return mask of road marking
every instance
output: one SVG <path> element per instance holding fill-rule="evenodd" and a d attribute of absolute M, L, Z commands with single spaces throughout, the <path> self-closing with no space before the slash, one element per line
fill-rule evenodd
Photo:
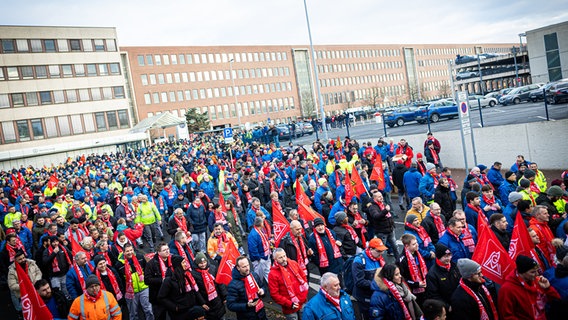
<path fill-rule="evenodd" d="M 483 127 L 481 123 L 477 123 L 478 126 L 482 128 Z"/>
<path fill-rule="evenodd" d="M 405 225 L 405 223 L 404 222 L 396 221 L 395 220 L 395 224 Z"/>
<path fill-rule="evenodd" d="M 546 117 L 541 116 L 538 116 L 536 117 L 544 120 L 547 120 Z M 551 118 L 548 120 L 552 121 L 556 121 L 557 120 Z"/>

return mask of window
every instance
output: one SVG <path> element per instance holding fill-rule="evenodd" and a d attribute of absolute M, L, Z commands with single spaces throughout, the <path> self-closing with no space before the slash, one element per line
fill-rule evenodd
<path fill-rule="evenodd" d="M 60 78 L 60 70 L 58 65 L 51 65 L 48 67 L 49 71 L 50 78 Z"/>
<path fill-rule="evenodd" d="M 92 100 L 94 101 L 98 101 L 101 100 L 101 93 L 100 88 L 92 88 L 91 91 Z"/>
<path fill-rule="evenodd" d="M 92 114 L 85 114 L 83 117 L 83 119 L 85 127 L 85 131 L 86 133 L 91 132 L 95 132 L 95 127 L 94 120 Z"/>
<path fill-rule="evenodd" d="M 67 100 L 68 103 L 73 103 L 78 101 L 77 94 L 76 90 L 66 90 Z"/>
<path fill-rule="evenodd" d="M 162 74 L 158 74 L 158 83 L 160 84 L 164 84 L 165 82 L 164 75 Z"/>
<path fill-rule="evenodd" d="M 184 91 L 185 97 L 186 102 L 187 100 L 191 100 L 191 91 L 189 90 L 186 90 Z"/>
<path fill-rule="evenodd" d="M 139 55 L 137 57 L 139 67 L 140 66 L 144 66 L 145 64 L 144 57 L 143 55 Z"/>
<path fill-rule="evenodd" d="M 36 72 L 36 76 L 38 79 L 42 79 L 47 78 L 47 66 L 43 65 L 39 66 L 36 66 L 35 68 Z"/>
<path fill-rule="evenodd" d="M 43 139 L 44 137 L 44 131 L 41 119 L 33 119 L 29 122 L 31 122 L 32 131 L 34 139 Z"/>
<path fill-rule="evenodd" d="M 106 41 L 107 51 L 112 52 L 113 52 L 117 51 L 116 44 L 116 43 L 114 39 L 106 39 Z"/>
<path fill-rule="evenodd" d="M 162 103 L 167 103 L 168 101 L 167 92 L 161 92 L 161 99 Z"/>
<path fill-rule="evenodd" d="M 145 104 L 147 105 L 151 104 L 151 95 L 149 93 L 145 93 L 144 96 Z"/>
<path fill-rule="evenodd" d="M 4 40 L 6 39 L 2 40 L 2 49 L 3 53 L 14 53 L 15 51 L 15 47 L 14 40 Z"/>
<path fill-rule="evenodd" d="M 3 108 L 9 108 L 10 106 L 10 102 L 8 94 L 0 94 L 0 109 Z"/>
<path fill-rule="evenodd" d="M 22 79 L 32 79 L 33 77 L 33 67 L 31 66 L 24 66 L 19 68 L 21 68 L 21 71 Z"/>
<path fill-rule="evenodd" d="M 74 134 L 80 134 L 84 133 L 83 126 L 81 119 L 81 115 L 71 115 L 70 118 L 71 118 L 71 122 Z"/>
<path fill-rule="evenodd" d="M 13 107 L 20 107 L 24 106 L 24 94 L 22 93 L 12 93 L 11 95 Z"/>
<path fill-rule="evenodd" d="M 172 54 L 170 57 L 171 63 L 173 65 L 177 65 L 177 55 Z"/>
<path fill-rule="evenodd" d="M 192 54 L 187 54 L 186 56 L 187 64 L 191 64 L 193 63 Z"/>
<path fill-rule="evenodd" d="M 183 100 L 183 91 L 179 90 L 181 91 L 177 91 L 177 98 L 178 102 L 182 102 Z"/>
<path fill-rule="evenodd" d="M 153 59 L 152 55 L 146 55 L 146 61 L 148 66 L 152 66 L 153 64 Z"/>
<path fill-rule="evenodd" d="M 156 78 L 155 74 L 150 74 L 150 83 L 151 85 L 155 85 L 156 83 Z"/>
<path fill-rule="evenodd" d="M 120 67 L 119 63 L 111 63 L 110 66 L 110 74 L 115 75 L 120 75 Z"/>
<path fill-rule="evenodd" d="M 64 91 L 62 90 L 56 90 L 58 91 L 53 91 L 54 103 L 56 104 L 60 103 L 64 103 L 65 101 Z"/>
<path fill-rule="evenodd" d="M 165 54 L 162 56 L 163 62 L 164 65 L 168 65 L 170 64 L 169 55 Z"/>
<path fill-rule="evenodd" d="M 45 50 L 45 52 L 56 52 L 55 40 L 50 39 L 48 40 L 44 40 Z"/>
<path fill-rule="evenodd" d="M 32 52 L 38 53 L 39 52 L 43 52 L 43 49 L 41 40 L 35 39 L 31 40 L 30 40 Z"/>
<path fill-rule="evenodd" d="M 77 39 L 73 39 L 69 40 L 71 51 L 81 51 L 81 40 Z"/>
<path fill-rule="evenodd" d="M 104 40 L 102 39 L 95 39 L 94 42 L 95 47 L 95 51 L 100 52 L 101 52 L 105 51 Z"/>
<path fill-rule="evenodd" d="M 157 93 L 152 93 L 152 99 L 154 104 L 156 104 L 160 103 L 159 96 L 159 94 Z"/>
<path fill-rule="evenodd" d="M 114 130 L 118 129 L 118 123 L 116 113 L 115 111 L 107 111 L 106 113 L 108 124 L 108 126 L 110 130 Z"/>
<path fill-rule="evenodd" d="M 176 102 L 176 97 L 175 92 L 171 91 L 170 90 L 169 95 L 170 102 Z"/>
<path fill-rule="evenodd" d="M 113 87 L 113 91 L 115 99 L 116 98 L 123 98 L 125 97 L 124 92 L 124 88 L 121 86 L 115 86 L 117 87 Z"/>
<path fill-rule="evenodd" d="M 5 78 L 4 73 L 2 68 L 0 66 L 0 80 L 5 80 Z"/>
<path fill-rule="evenodd" d="M 189 81 L 188 76 L 189 75 L 185 72 L 181 74 L 182 78 L 182 80 L 185 84 L 186 83 Z"/>
<path fill-rule="evenodd" d="M 185 55 L 183 54 L 179 54 L 178 56 L 179 64 L 185 64 Z"/>
<path fill-rule="evenodd" d="M 83 64 L 75 64 L 74 67 L 76 77 L 84 77 L 85 75 L 85 68 Z"/>
<path fill-rule="evenodd" d="M 42 91 L 41 93 L 40 91 L 40 96 L 41 104 L 44 105 L 52 104 L 52 100 L 51 93 L 50 91 Z"/>
<path fill-rule="evenodd" d="M 104 75 L 108 75 L 108 68 L 107 64 L 98 64 L 99 73 L 101 76 Z"/>
<path fill-rule="evenodd" d="M 166 83 L 170 84 L 173 83 L 172 75 L 171 73 L 167 73 L 166 76 Z"/>
<path fill-rule="evenodd" d="M 26 93 L 26 98 L 27 106 L 36 106 L 39 104 L 37 94 L 37 92 L 30 92 Z M 0 108 L 2 107 L 0 102 Z"/>
<path fill-rule="evenodd" d="M 59 131 L 61 136 L 67 136 L 71 134 L 71 131 L 68 117 L 66 116 L 59 116 L 57 118 L 59 126 Z"/>
<path fill-rule="evenodd" d="M 4 140 L 5 143 L 11 143 L 16 142 L 16 135 L 14 126 L 13 122 L 2 122 L 2 128 Z"/>
<path fill-rule="evenodd" d="M 80 101 L 88 101 L 90 100 L 89 89 L 79 89 L 79 93 Z"/>
<path fill-rule="evenodd" d="M 102 112 L 97 112 L 99 113 L 95 113 L 95 117 L 97 129 L 99 131 L 106 131 L 107 129 L 106 125 L 105 114 Z"/>
<path fill-rule="evenodd" d="M 92 52 L 93 50 L 92 40 L 88 39 L 83 39 L 82 42 L 83 46 L 83 50 L 86 52 Z"/>
<path fill-rule="evenodd" d="M 9 81 L 10 80 L 17 80 L 21 77 L 19 77 L 19 72 L 17 67 L 7 67 L 7 72 Z"/>
<path fill-rule="evenodd" d="M 158 66 L 162 64 L 161 61 L 161 56 L 159 55 L 155 55 L 154 57 L 155 61 L 155 65 L 157 65 Z"/>
<path fill-rule="evenodd" d="M 129 127 L 129 119 L 127 110 L 118 110 L 118 117 L 119 123 L 121 128 L 124 128 Z"/>
<path fill-rule="evenodd" d="M 28 43 L 26 39 L 19 39 L 17 40 L 16 41 L 17 47 L 17 51 L 20 52 L 29 52 L 29 50 Z"/>
<path fill-rule="evenodd" d="M 62 65 L 63 77 L 72 77 L 73 75 L 72 66 L 70 65 Z"/>

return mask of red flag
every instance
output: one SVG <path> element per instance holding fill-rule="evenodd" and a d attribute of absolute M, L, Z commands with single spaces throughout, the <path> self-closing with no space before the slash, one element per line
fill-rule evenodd
<path fill-rule="evenodd" d="M 344 199 L 347 206 L 351 203 L 352 199 L 355 195 L 355 194 L 351 180 L 351 178 L 347 169 L 345 171 L 344 183 L 345 191 L 345 199 Z M 352 170 L 356 172 L 356 169 Z"/>
<path fill-rule="evenodd" d="M 18 172 L 18 176 L 19 184 L 20 187 L 24 187 L 26 184 L 26 182 L 21 172 Z"/>
<path fill-rule="evenodd" d="M 72 236 L 68 238 L 69 242 L 70 242 L 72 251 L 72 255 L 75 256 L 76 254 L 77 253 L 81 251 L 85 252 L 85 251 L 81 246 L 74 238 L 73 236 Z"/>
<path fill-rule="evenodd" d="M 380 154 L 377 154 L 370 178 L 369 179 L 374 181 L 378 181 L 378 189 L 380 190 L 384 190 L 386 186 L 386 181 L 385 183 L 382 160 Z"/>
<path fill-rule="evenodd" d="M 367 190 L 356 168 L 353 168 L 351 175 L 351 180 L 354 185 L 353 189 L 357 197 L 359 198 L 362 194 L 367 192 Z"/>
<path fill-rule="evenodd" d="M 290 226 L 288 220 L 284 216 L 280 208 L 273 206 L 273 230 L 275 243 L 275 247 L 278 247 L 281 240 L 290 230 Z"/>
<path fill-rule="evenodd" d="M 50 177 L 48 183 L 47 182 L 47 187 L 50 189 L 54 188 L 59 182 L 59 179 L 56 177 L 56 173 L 53 173 Z"/>
<path fill-rule="evenodd" d="M 540 261 L 534 249 L 535 246 L 531 239 L 527 228 L 523 220 L 522 215 L 518 212 L 515 220 L 515 224 L 513 230 L 509 250 L 509 254 L 512 260 L 515 260 L 518 255 L 520 254 L 531 257 L 536 261 Z"/>
<path fill-rule="evenodd" d="M 318 213 L 312 208 L 304 203 L 300 202 L 298 202 L 298 212 L 300 216 L 305 222 L 312 221 L 316 218 L 321 218 L 325 223 L 325 219 Z"/>
<path fill-rule="evenodd" d="M 81 164 L 85 164 L 86 162 L 86 158 L 84 154 L 80 157 L 80 162 Z"/>
<path fill-rule="evenodd" d="M 219 192 L 219 204 L 223 212 L 227 213 L 228 211 L 226 207 L 224 197 L 222 193 L 223 192 Z"/>
<path fill-rule="evenodd" d="M 15 263 L 18 278 L 21 297 L 20 299 L 22 308 L 23 318 L 27 320 L 40 319 L 52 320 L 53 316 L 35 289 L 28 275 L 18 263 Z"/>
<path fill-rule="evenodd" d="M 19 187 L 19 181 L 13 173 L 12 176 L 11 176 L 13 184 L 15 189 L 18 189 Z"/>
<path fill-rule="evenodd" d="M 215 281 L 220 284 L 228 285 L 232 278 L 232 271 L 236 263 L 236 259 L 240 256 L 240 253 L 232 241 L 228 241 L 226 250 L 224 255 L 219 266 Z"/>
<path fill-rule="evenodd" d="M 296 181 L 296 202 L 299 203 L 303 203 L 307 206 L 310 206 L 312 202 L 307 195 L 306 195 L 300 182 L 298 178 Z"/>
<path fill-rule="evenodd" d="M 515 264 L 489 227 L 485 220 L 480 217 L 478 218 L 479 232 L 479 239 L 472 257 L 472 259 L 480 264 L 485 276 L 498 284 L 502 285 L 507 275 L 515 269 Z"/>

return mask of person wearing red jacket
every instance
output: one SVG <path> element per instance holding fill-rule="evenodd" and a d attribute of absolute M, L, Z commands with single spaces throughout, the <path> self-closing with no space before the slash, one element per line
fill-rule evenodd
<path fill-rule="evenodd" d="M 401 139 L 396 150 L 396 155 L 401 155 L 401 159 L 403 160 L 404 164 L 407 168 L 410 168 L 414 155 L 412 147 L 408 145 L 405 139 Z"/>
<path fill-rule="evenodd" d="M 559 294 L 545 277 L 539 276 L 539 264 L 533 259 L 523 255 L 519 255 L 516 259 L 516 271 L 509 274 L 506 279 L 498 294 L 498 303 L 500 314 L 500 319 L 521 320 L 546 320 L 545 307 L 548 301 L 561 299 Z"/>
<path fill-rule="evenodd" d="M 293 320 L 301 319 L 301 311 L 303 306 L 306 302 L 309 288 L 309 284 L 306 277 L 305 273 L 300 269 L 299 265 L 296 261 L 287 258 L 286 253 L 283 248 L 276 248 L 273 253 L 274 263 L 270 270 L 268 278 L 268 282 L 271 298 L 278 304 L 282 306 L 282 310 L 287 320 Z"/>

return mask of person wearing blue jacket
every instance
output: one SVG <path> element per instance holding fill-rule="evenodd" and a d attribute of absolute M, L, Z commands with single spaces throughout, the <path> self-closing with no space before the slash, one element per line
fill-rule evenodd
<path fill-rule="evenodd" d="M 204 192 L 210 200 L 214 199 L 215 195 L 215 187 L 214 183 L 210 180 L 210 176 L 206 174 L 205 174 L 199 186 Z"/>
<path fill-rule="evenodd" d="M 425 261 L 428 269 L 434 264 L 435 260 L 435 248 L 433 243 L 430 237 L 426 231 L 421 225 L 421 223 L 417 216 L 413 214 L 406 215 L 405 229 L 404 234 L 409 234 L 414 235 L 417 241 L 418 245 L 418 251 Z"/>
<path fill-rule="evenodd" d="M 369 247 L 363 252 L 354 258 L 352 266 L 352 271 L 354 286 L 352 295 L 356 299 L 359 310 L 364 319 L 369 319 L 370 300 L 373 293 L 371 287 L 376 271 L 385 265 L 385 262 L 382 255 L 388 248 L 385 246 L 380 238 L 373 238 L 369 243 Z"/>
<path fill-rule="evenodd" d="M 437 175 L 436 170 L 436 166 L 431 163 L 426 163 L 426 172 L 420 180 L 419 185 L 419 190 L 424 203 L 429 204 L 434 201 L 433 200 L 435 192 L 435 176 Z"/>
<path fill-rule="evenodd" d="M 320 178 L 318 181 L 319 186 L 316 190 L 314 196 L 314 205 L 319 213 L 321 214 L 322 212 L 322 206 L 321 202 L 322 200 L 323 194 L 329 191 L 328 182 L 325 178 Z"/>
<path fill-rule="evenodd" d="M 498 188 L 499 192 L 499 197 L 503 205 L 503 206 L 507 206 L 509 203 L 508 197 L 510 193 L 515 192 L 518 185 L 517 182 L 517 177 L 515 173 L 511 171 L 509 171 L 505 173 L 505 179 Z"/>
<path fill-rule="evenodd" d="M 206 232 L 208 224 L 207 217 L 205 212 L 205 208 L 200 198 L 196 197 L 193 202 L 188 208 L 186 212 L 186 219 L 190 221 L 192 228 L 193 226 L 192 235 L 192 239 L 194 243 L 195 248 L 202 252 L 206 252 L 206 242 L 207 244 Z"/>
<path fill-rule="evenodd" d="M 405 190 L 407 195 L 407 199 L 412 199 L 416 197 L 420 197 L 420 189 L 419 191 L 420 180 L 422 179 L 422 175 L 417 169 L 416 163 L 412 163 L 410 169 L 404 173 L 403 178 L 403 182 Z"/>
<path fill-rule="evenodd" d="M 17 219 L 12 222 L 14 230 L 24 246 L 25 249 L 28 257 L 31 257 L 32 255 L 33 238 L 32 233 L 27 227 L 23 227 L 21 221 Z"/>
<path fill-rule="evenodd" d="M 355 315 L 351 300 L 348 294 L 341 289 L 340 282 L 336 274 L 329 272 L 323 274 L 320 281 L 320 291 L 308 301 L 304 307 L 302 318 L 304 320 L 355 320 Z"/>
<path fill-rule="evenodd" d="M 449 220 L 447 228 L 445 232 L 438 242 L 444 245 L 449 248 L 452 253 L 452 261 L 456 263 L 458 259 L 465 258 L 471 258 L 471 254 L 466 246 L 463 241 L 464 235 L 462 232 L 464 227 L 464 223 L 455 217 L 453 217 Z"/>
<path fill-rule="evenodd" d="M 339 248 L 341 242 L 337 241 L 335 232 L 333 230 L 329 230 L 322 219 L 318 217 L 313 220 L 314 230 L 308 239 L 308 246 L 314 253 L 312 257 L 312 261 L 318 268 L 321 274 L 328 272 L 338 274 L 341 272 L 344 261 Z"/>
<path fill-rule="evenodd" d="M 256 213 L 257 211 L 261 211 L 264 215 L 265 217 L 268 221 L 272 221 L 271 216 L 271 215 L 265 208 L 261 206 L 261 203 L 259 199 L 255 197 L 254 196 L 251 200 L 251 204 L 247 212 L 246 217 L 247 224 L 249 233 L 253 227 L 256 216 L 257 217 Z"/>
<path fill-rule="evenodd" d="M 332 207 L 328 217 L 329 224 L 332 225 L 332 226 L 336 224 L 335 213 L 340 212 L 340 211 L 347 212 L 347 206 L 343 197 L 339 197 L 335 204 Z"/>
<path fill-rule="evenodd" d="M 66 282 L 65 284 L 68 292 L 71 299 L 74 299 L 78 297 L 83 294 L 83 289 L 84 283 L 89 275 L 93 273 L 94 267 L 89 263 L 86 255 L 84 251 L 80 251 L 74 255 L 74 263 L 69 269 L 66 275 Z M 80 270 L 82 277 L 82 281 L 79 277 L 76 270 Z"/>
<path fill-rule="evenodd" d="M 268 276 L 271 265 L 270 255 L 271 251 L 270 247 L 274 245 L 272 237 L 270 239 L 264 228 L 265 219 L 261 217 L 256 217 L 254 221 L 254 225 L 250 232 L 247 240 L 249 257 L 251 261 L 254 272 L 268 282 Z"/>
<path fill-rule="evenodd" d="M 488 179 L 495 189 L 496 191 L 504 180 L 505 180 L 503 176 L 500 171 L 502 167 L 502 163 L 498 162 L 494 162 L 492 166 L 488 171 L 486 175 Z"/>
<path fill-rule="evenodd" d="M 404 282 L 400 273 L 400 269 L 395 264 L 387 264 L 376 272 L 374 280 L 371 284 L 371 288 L 373 291 L 370 302 L 371 306 L 369 315 L 371 320 L 384 320 L 386 319 L 393 320 L 418 319 L 421 315 L 411 314 L 405 302 L 399 303 L 398 296 L 401 301 L 409 301 L 414 304 L 416 298 L 411 292 Z M 405 295 L 400 294 L 397 288 L 398 286 Z M 404 316 L 408 313 L 408 317 Z"/>

